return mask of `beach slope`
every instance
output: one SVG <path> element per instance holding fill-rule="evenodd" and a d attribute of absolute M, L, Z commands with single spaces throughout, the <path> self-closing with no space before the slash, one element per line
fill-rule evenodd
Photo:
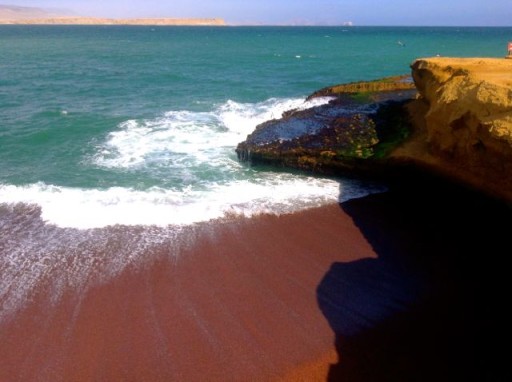
<path fill-rule="evenodd" d="M 261 217 L 204 224 L 147 249 L 143 261 L 134 261 L 113 277 L 95 277 L 108 272 L 106 254 L 88 254 L 96 259 L 89 277 L 77 288 L 70 281 L 55 285 L 52 280 L 62 280 L 62 274 L 73 274 L 73 259 L 51 270 L 24 301 L 20 308 L 0 321 L 0 381 L 89 381 L 93 380 L 210 381 L 274 380 L 297 381 L 377 381 L 406 380 L 431 381 L 441 374 L 451 380 L 462 380 L 495 372 L 496 339 L 500 338 L 501 301 L 506 301 L 503 248 L 507 246 L 507 226 L 500 223 L 511 219 L 510 211 L 492 201 L 429 181 L 417 188 L 405 188 L 290 215 Z M 8 304 L 9 292 L 0 302 Z"/>
<path fill-rule="evenodd" d="M 510 180 L 507 129 L 511 99 L 507 72 L 484 72 L 486 80 L 465 61 L 434 59 L 414 63 L 413 73 L 420 95 L 411 109 L 416 131 L 389 157 L 398 162 L 416 165 L 392 183 L 388 192 L 290 214 L 257 216 L 252 218 L 233 217 L 189 226 L 169 228 L 116 226 L 83 231 L 47 226 L 36 206 L 2 206 L 0 216 L 16 224 L 0 224 L 0 237 L 31 243 L 21 260 L 30 264 L 15 275 L 28 285 L 3 277 L 11 265 L 5 241 L 0 241 L 0 281 L 0 381 L 247 381 L 379 381 L 500 380 L 506 362 L 500 362 L 500 341 L 510 329 L 505 321 L 508 296 L 506 257 L 512 213 L 509 205 L 418 170 L 427 168 L 462 182 L 481 176 L 492 189 L 506 194 Z M 30 253 L 39 250 L 32 237 L 35 228 L 46 227 L 50 244 L 67 235 L 84 235 L 75 252 L 57 248 L 47 258 L 31 263 Z M 122 252 L 123 241 L 140 237 L 142 255 Z M 476 164 L 498 167 L 484 174 Z M 30 214 L 16 215 L 25 208 Z M 93 245 L 100 239 L 105 246 Z M 87 273 L 79 272 L 86 265 Z"/>

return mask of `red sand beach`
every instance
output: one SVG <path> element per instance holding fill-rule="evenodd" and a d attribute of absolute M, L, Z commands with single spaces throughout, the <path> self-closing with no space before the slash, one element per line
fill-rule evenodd
<path fill-rule="evenodd" d="M 0 372 L 1 380 L 62 380 L 66 381 L 117 380 L 158 381 L 181 380 L 253 380 L 278 378 L 317 358 L 326 358 L 322 371 L 326 376 L 329 363 L 337 361 L 333 343 L 334 335 L 318 307 L 315 289 L 333 261 L 344 258 L 348 261 L 375 254 L 349 218 L 335 205 L 301 214 L 278 217 L 264 217 L 205 227 L 197 242 L 189 249 L 170 257 L 166 253 L 153 254 L 155 260 L 145 268 L 129 268 L 114 280 L 90 289 L 80 302 L 64 297 L 53 309 L 34 301 L 2 330 L 0 353 L 3 365 Z"/>
<path fill-rule="evenodd" d="M 486 376 L 496 371 L 492 350 L 482 354 L 480 348 L 490 349 L 491 340 L 500 327 L 491 311 L 495 312 L 500 298 L 500 260 L 497 253 L 510 225 L 510 210 L 495 202 L 457 191 L 418 194 L 409 190 L 381 194 L 284 216 L 267 216 L 206 224 L 198 228 L 193 241 L 176 253 L 170 253 L 164 245 L 147 252 L 148 262 L 128 266 L 116 277 L 88 288 L 82 293 L 67 291 L 53 304 L 48 304 L 50 289 L 40 284 L 37 291 L 13 317 L 0 323 L 0 381 L 241 381 L 280 380 L 298 381 L 331 380 L 359 381 L 386 380 L 460 380 L 470 376 Z"/>

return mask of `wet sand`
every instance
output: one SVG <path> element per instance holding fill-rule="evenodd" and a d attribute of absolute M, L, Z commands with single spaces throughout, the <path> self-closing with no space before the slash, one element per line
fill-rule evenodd
<path fill-rule="evenodd" d="M 37 291 L 13 317 L 0 323 L 0 381 L 244 381 L 277 380 L 300 381 L 344 380 L 348 381 L 403 380 L 461 380 L 467 376 L 484 375 L 493 363 L 492 350 L 482 356 L 480 349 L 492 345 L 487 335 L 495 335 L 500 326 L 489 312 L 498 308 L 500 266 L 497 251 L 510 227 L 510 210 L 494 202 L 457 191 L 413 193 L 410 189 L 391 192 L 283 216 L 266 216 L 203 225 L 179 251 L 160 245 L 147 252 L 146 262 L 129 265 L 115 278 L 96 283 L 82 292 L 68 290 L 53 305 L 48 303 L 52 290 L 42 282 Z"/>
<path fill-rule="evenodd" d="M 180 253 L 168 253 L 164 247 L 147 254 L 153 258 L 142 266 L 128 266 L 121 275 L 101 285 L 93 286 L 82 296 L 70 291 L 54 306 L 49 306 L 44 284 L 23 311 L 18 312 L 11 322 L 0 327 L 0 381 L 31 380 L 65 381 L 118 380 L 156 381 L 185 380 L 267 380 L 282 377 L 318 359 L 323 363 L 316 372 L 326 377 L 330 362 L 336 362 L 333 333 L 318 307 L 316 296 L 316 288 L 333 261 L 346 261 L 375 256 L 370 246 L 349 217 L 341 211 L 338 204 L 297 214 L 278 217 L 270 216 L 206 225 L 200 228 L 194 243 L 183 248 Z"/>

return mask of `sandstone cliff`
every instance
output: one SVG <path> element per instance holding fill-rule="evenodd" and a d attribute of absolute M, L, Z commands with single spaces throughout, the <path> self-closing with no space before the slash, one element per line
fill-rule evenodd
<path fill-rule="evenodd" d="M 368 174 L 404 178 L 412 172 L 425 171 L 451 179 L 512 203 L 512 60 L 484 58 L 430 58 L 416 60 L 412 65 L 412 77 L 417 90 L 410 90 L 412 84 L 402 76 L 374 81 L 339 85 L 319 90 L 309 97 L 330 96 L 334 98 L 329 104 L 308 109 L 284 113 L 282 118 L 259 125 L 236 150 L 240 160 L 255 163 L 264 163 L 319 172 Z"/>
<path fill-rule="evenodd" d="M 412 77 L 421 96 L 408 106 L 414 122 L 415 134 L 390 155 L 396 160 L 413 163 L 506 200 L 512 201 L 512 60 L 485 58 L 431 58 L 416 60 L 412 65 Z"/>

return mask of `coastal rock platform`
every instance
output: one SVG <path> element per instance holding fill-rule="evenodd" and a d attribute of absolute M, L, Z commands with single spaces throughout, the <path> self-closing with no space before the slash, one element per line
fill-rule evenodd
<path fill-rule="evenodd" d="M 269 121 L 258 126 L 254 132 L 238 145 L 236 151 L 240 160 L 254 164 L 264 163 L 322 173 L 395 175 L 405 168 L 432 173 L 466 185 L 507 201 L 512 201 L 512 105 L 512 61 L 498 58 L 437 58 L 417 59 L 411 66 L 413 83 L 405 77 L 393 77 L 375 81 L 333 86 L 316 92 L 308 98 L 331 95 L 334 99 L 327 104 L 309 109 L 285 113 L 281 119 Z"/>
<path fill-rule="evenodd" d="M 264 163 L 324 173 L 348 172 L 365 170 L 369 171 L 380 163 L 380 159 L 385 157 L 395 144 L 401 142 L 409 133 L 410 128 L 405 105 L 414 98 L 416 91 L 409 76 L 396 76 L 373 81 L 361 82 L 335 86 L 319 90 L 308 97 L 308 101 L 318 97 L 332 97 L 329 103 L 303 110 L 292 110 L 283 114 L 282 118 L 269 121 L 258 126 L 236 149 L 238 157 L 241 161 L 257 164 Z"/>

